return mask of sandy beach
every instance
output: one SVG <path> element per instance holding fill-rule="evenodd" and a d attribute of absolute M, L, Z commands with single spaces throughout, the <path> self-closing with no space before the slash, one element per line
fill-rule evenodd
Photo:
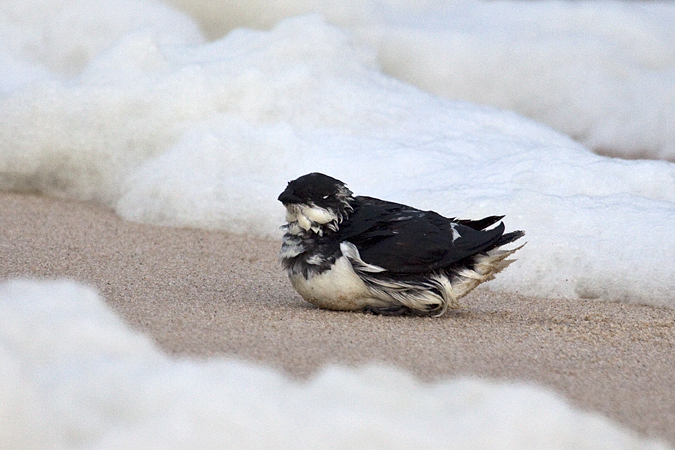
<path fill-rule="evenodd" d="M 473 376 L 530 382 L 550 387 L 580 408 L 596 411 L 644 435 L 662 438 L 675 445 L 675 310 L 595 300 L 568 300 L 502 295 L 479 289 L 464 299 L 465 308 L 440 318 L 390 317 L 323 311 L 304 302 L 290 287 L 276 260 L 280 240 L 266 240 L 217 232 L 149 226 L 124 221 L 109 210 L 95 204 L 26 195 L 0 193 L 0 278 L 68 278 L 97 287 L 108 303 L 135 329 L 150 335 L 166 353 L 196 358 L 233 357 L 277 368 L 295 377 L 307 377 L 326 364 L 357 365 L 374 361 L 405 368 L 426 381 L 462 376 Z"/>

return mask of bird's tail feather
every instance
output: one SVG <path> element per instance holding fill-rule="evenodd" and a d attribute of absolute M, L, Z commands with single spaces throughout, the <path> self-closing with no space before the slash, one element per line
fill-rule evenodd
<path fill-rule="evenodd" d="M 510 232 L 504 234 L 497 240 L 492 248 L 496 249 L 497 248 L 515 241 L 519 239 L 525 235 L 525 232 L 521 230 Z"/>
<path fill-rule="evenodd" d="M 500 272 L 510 265 L 516 259 L 506 259 L 526 244 L 524 244 L 514 249 L 508 250 L 503 250 L 496 248 L 485 253 L 474 257 L 474 261 L 473 268 L 466 267 L 454 272 L 452 280 L 452 287 L 454 295 L 458 299 L 467 294 L 481 283 L 494 279 L 496 274 Z M 511 242 L 523 235 L 521 234 L 507 242 Z"/>

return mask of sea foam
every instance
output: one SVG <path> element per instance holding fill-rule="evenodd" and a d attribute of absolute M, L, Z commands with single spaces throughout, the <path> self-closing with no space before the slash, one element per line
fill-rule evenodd
<path fill-rule="evenodd" d="M 429 92 L 452 99 L 466 100 L 512 110 L 553 127 L 601 153 L 621 157 L 675 160 L 675 45 L 675 5 L 670 2 L 585 1 L 578 2 L 558 1 L 534 2 L 455 0 L 416 1 L 408 0 L 347 0 L 337 3 L 329 0 L 227 1 L 193 0 L 170 0 L 194 16 L 210 36 L 221 36 L 233 28 L 242 26 L 268 29 L 286 17 L 318 12 L 330 23 L 349 30 L 358 41 L 376 50 L 383 72 L 418 86 Z"/>

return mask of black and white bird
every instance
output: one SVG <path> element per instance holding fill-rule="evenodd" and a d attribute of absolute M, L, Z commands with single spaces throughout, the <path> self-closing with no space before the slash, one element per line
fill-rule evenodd
<path fill-rule="evenodd" d="M 492 216 L 477 220 L 460 220 L 442 216 L 432 211 L 426 211 L 365 196 L 354 196 L 343 182 L 320 173 L 310 173 L 290 182 L 278 198 L 286 208 L 286 224 L 281 227 L 285 232 L 280 253 L 280 260 L 295 290 L 307 301 L 319 307 L 334 310 L 360 310 L 389 315 L 412 313 L 420 315 L 441 315 L 449 308 L 459 308 L 458 300 L 480 284 L 491 279 L 514 260 L 505 259 L 523 246 L 508 250 L 499 248 L 524 236 L 524 231 L 505 232 L 502 222 L 490 229 L 486 229 L 501 220 L 504 216 Z"/>

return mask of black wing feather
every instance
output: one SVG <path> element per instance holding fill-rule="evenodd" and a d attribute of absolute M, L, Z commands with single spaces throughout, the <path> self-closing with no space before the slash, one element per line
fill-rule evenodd
<path fill-rule="evenodd" d="M 446 268 L 463 259 L 494 247 L 504 232 L 504 227 L 502 223 L 490 230 L 481 231 L 502 218 L 494 215 L 478 221 L 458 221 L 444 217 L 432 211 L 423 211 L 407 206 L 367 197 L 356 197 L 354 212 L 349 221 L 342 225 L 339 233 L 340 239 L 349 241 L 357 247 L 363 260 L 368 263 L 382 267 L 392 273 L 422 273 Z"/>
<path fill-rule="evenodd" d="M 496 223 L 505 217 L 503 216 L 491 216 L 478 220 L 468 220 L 451 218 L 451 220 L 474 229 L 475 230 L 483 230 L 488 227 Z"/>

